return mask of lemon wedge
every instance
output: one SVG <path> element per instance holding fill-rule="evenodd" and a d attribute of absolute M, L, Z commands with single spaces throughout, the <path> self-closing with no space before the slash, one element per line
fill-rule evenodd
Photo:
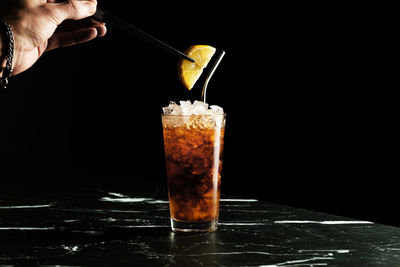
<path fill-rule="evenodd" d="M 179 78 L 185 87 L 189 90 L 191 90 L 196 82 L 202 74 L 204 68 L 206 68 L 209 62 L 214 54 L 216 50 L 215 48 L 207 45 L 195 45 L 188 48 L 185 52 L 186 55 L 195 60 L 194 63 L 184 59 L 181 59 L 178 64 L 178 72 Z"/>

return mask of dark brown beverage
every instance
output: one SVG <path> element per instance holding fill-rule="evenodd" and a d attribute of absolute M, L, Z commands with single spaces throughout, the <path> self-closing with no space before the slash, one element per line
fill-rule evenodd
<path fill-rule="evenodd" d="M 190 116 L 178 115 L 162 115 L 163 122 L 164 142 L 166 160 L 166 164 L 171 218 L 177 229 L 173 229 L 179 231 L 212 231 L 216 229 L 218 219 L 221 182 L 222 157 L 224 138 L 225 115 L 194 115 Z"/>

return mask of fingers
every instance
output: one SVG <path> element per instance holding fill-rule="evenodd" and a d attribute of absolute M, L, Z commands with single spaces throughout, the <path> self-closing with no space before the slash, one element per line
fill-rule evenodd
<path fill-rule="evenodd" d="M 107 29 L 105 25 L 97 25 L 99 26 L 95 26 L 95 27 L 97 31 L 97 37 L 104 37 L 107 32 Z"/>
<path fill-rule="evenodd" d="M 50 50 L 61 47 L 65 47 L 90 41 L 94 39 L 102 34 L 103 37 L 106 31 L 105 26 L 99 26 L 99 31 L 96 27 L 89 28 L 79 29 L 72 31 L 67 32 L 59 31 L 57 32 L 48 40 L 47 51 Z"/>
<path fill-rule="evenodd" d="M 89 0 L 85 1 L 81 0 L 68 0 L 61 2 L 58 0 L 47 0 L 47 5 L 51 5 L 51 7 L 58 17 L 59 25 L 56 31 L 48 41 L 47 47 L 46 51 L 51 50 L 56 48 L 70 46 L 92 40 L 97 37 L 102 37 L 106 34 L 107 30 L 104 23 L 86 17 L 93 15 L 96 9 L 96 0 Z"/>
<path fill-rule="evenodd" d="M 68 19 L 75 20 L 79 20 L 93 15 L 96 11 L 97 1 L 95 0 L 67 0 L 62 2 L 54 1 L 48 1 L 46 5 L 52 12 L 58 25 L 62 23 L 63 21 Z"/>
<path fill-rule="evenodd" d="M 65 21 L 58 26 L 57 29 L 57 30 L 64 31 L 70 31 L 84 28 L 88 28 L 100 26 L 105 26 L 105 24 L 104 22 L 100 22 L 91 18 L 84 18 L 86 19 L 79 20 L 73 21 L 75 20 L 69 20 Z"/>

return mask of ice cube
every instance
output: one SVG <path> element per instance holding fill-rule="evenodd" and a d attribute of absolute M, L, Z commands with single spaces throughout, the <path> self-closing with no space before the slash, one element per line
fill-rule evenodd
<path fill-rule="evenodd" d="M 163 114 L 167 114 L 167 115 L 171 113 L 172 110 L 171 110 L 169 106 L 165 107 L 163 107 L 162 110 L 163 110 Z"/>
<path fill-rule="evenodd" d="M 211 105 L 210 107 L 214 115 L 215 114 L 224 114 L 223 108 L 216 105 Z"/>
<path fill-rule="evenodd" d="M 196 101 L 198 100 L 194 101 L 193 106 L 193 113 L 197 115 L 201 115 L 206 114 L 208 108 L 208 104 L 201 101 Z"/>
<path fill-rule="evenodd" d="M 193 114 L 193 108 L 192 104 L 190 100 L 186 101 L 180 101 L 180 105 L 182 112 L 183 115 L 189 115 Z"/>
<path fill-rule="evenodd" d="M 180 106 L 178 104 L 175 108 L 174 106 L 173 112 L 172 110 L 171 115 L 182 115 L 182 110 Z"/>
<path fill-rule="evenodd" d="M 182 101 L 178 102 L 181 104 L 178 104 L 172 101 L 170 101 L 169 106 L 165 107 L 162 108 L 164 114 L 179 115 L 220 115 L 224 114 L 224 109 L 216 105 L 213 105 L 209 106 L 208 104 L 201 101 L 197 101 L 197 100 L 192 104 L 190 100 L 186 100 L 188 101 Z"/>
<path fill-rule="evenodd" d="M 169 105 L 166 107 L 161 108 L 163 109 L 164 114 L 165 114 L 169 115 L 167 114 L 177 115 L 182 114 L 181 107 L 174 102 L 175 101 L 170 101 Z"/>

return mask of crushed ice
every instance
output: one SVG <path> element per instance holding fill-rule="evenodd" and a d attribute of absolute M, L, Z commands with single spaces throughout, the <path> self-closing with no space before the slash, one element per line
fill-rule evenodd
<path fill-rule="evenodd" d="M 180 101 L 178 105 L 175 102 L 171 101 L 167 107 L 163 107 L 163 113 L 166 115 L 183 115 L 183 117 L 177 116 L 168 116 L 163 118 L 163 125 L 169 127 L 178 127 L 183 126 L 189 129 L 194 128 L 204 129 L 217 127 L 218 128 L 224 127 L 225 123 L 225 116 L 217 116 L 220 115 L 224 115 L 224 111 L 221 107 L 214 105 L 209 106 L 208 104 L 201 101 L 196 101 L 195 100 L 193 104 L 190 100 L 187 101 Z"/>
<path fill-rule="evenodd" d="M 170 101 L 169 105 L 167 107 L 163 107 L 163 113 L 167 115 L 220 115 L 224 114 L 223 108 L 220 107 L 216 105 L 213 105 L 209 106 L 208 104 L 201 101 L 197 101 L 197 100 L 192 104 L 190 100 L 186 101 L 180 101 L 178 106 L 174 101 Z"/>

